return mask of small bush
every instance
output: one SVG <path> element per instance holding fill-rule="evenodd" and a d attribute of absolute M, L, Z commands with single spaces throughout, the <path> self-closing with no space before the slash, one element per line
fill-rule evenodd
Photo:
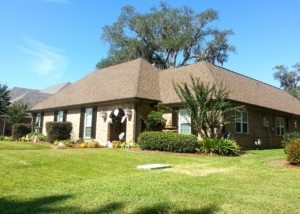
<path fill-rule="evenodd" d="M 5 136 L 0 135 L 0 141 L 4 141 L 5 137 Z"/>
<path fill-rule="evenodd" d="M 70 122 L 47 122 L 46 125 L 47 136 L 50 143 L 52 143 L 56 140 L 69 140 L 71 136 L 72 127 L 72 123 Z"/>
<path fill-rule="evenodd" d="M 121 145 L 122 141 L 112 141 L 112 148 L 121 148 L 119 146 Z"/>
<path fill-rule="evenodd" d="M 88 144 L 86 143 L 81 143 L 80 146 L 80 148 L 87 148 L 88 146 Z"/>
<path fill-rule="evenodd" d="M 3 139 L 6 141 L 14 141 L 14 138 L 10 136 L 7 136 Z"/>
<path fill-rule="evenodd" d="M 62 143 L 68 147 L 72 147 L 74 143 L 74 141 L 70 140 L 63 140 L 59 142 Z"/>
<path fill-rule="evenodd" d="M 283 135 L 282 145 L 284 149 L 284 150 L 286 154 L 286 147 L 290 141 L 292 141 L 294 139 L 300 138 L 300 132 L 293 132 L 291 133 L 287 133 Z"/>
<path fill-rule="evenodd" d="M 169 132 L 144 132 L 139 135 L 138 143 L 139 147 L 143 150 L 154 150 L 165 151 L 176 152 L 195 153 L 199 146 L 197 137 L 193 135 L 188 135 L 180 134 Z"/>
<path fill-rule="evenodd" d="M 296 138 L 298 139 L 294 139 L 289 142 L 286 148 L 287 156 L 287 160 L 292 164 L 296 165 L 300 165 L 300 138 Z"/>
<path fill-rule="evenodd" d="M 200 147 L 199 152 L 201 152 L 207 154 L 211 154 L 230 155 L 239 155 L 240 150 L 239 147 L 235 141 L 230 139 L 218 138 L 207 138 L 200 141 L 199 140 Z"/>
<path fill-rule="evenodd" d="M 163 117 L 163 112 L 159 111 L 151 111 L 148 115 L 146 119 L 146 124 L 148 129 L 150 130 L 157 131 L 162 130 L 165 124 L 165 119 Z"/>
<path fill-rule="evenodd" d="M 31 126 L 28 124 L 21 123 L 17 123 L 12 125 L 12 135 L 13 139 L 17 140 L 25 136 L 29 133 L 31 132 Z"/>
<path fill-rule="evenodd" d="M 26 134 L 26 138 L 30 141 L 34 141 L 41 142 L 41 141 L 43 142 L 47 141 L 47 137 L 41 133 L 32 132 L 30 133 L 27 135 Z"/>

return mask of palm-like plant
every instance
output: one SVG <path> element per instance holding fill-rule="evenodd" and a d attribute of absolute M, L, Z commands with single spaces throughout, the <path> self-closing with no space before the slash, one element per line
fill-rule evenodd
<path fill-rule="evenodd" d="M 228 123 L 233 119 L 227 115 L 232 115 L 232 113 L 244 107 L 242 106 L 236 106 L 231 103 L 228 98 L 229 93 L 221 84 L 218 88 L 215 84 L 204 83 L 198 78 L 191 76 L 191 87 L 186 83 L 182 84 L 178 84 L 173 83 L 175 91 L 187 110 L 191 117 L 191 125 L 201 138 L 216 137 L 220 135 L 223 126 Z"/>
<path fill-rule="evenodd" d="M 27 116 L 29 109 L 29 105 L 25 103 L 15 103 L 17 104 L 13 104 L 7 108 L 6 115 L 8 119 L 11 123 L 22 123 L 24 118 Z"/>

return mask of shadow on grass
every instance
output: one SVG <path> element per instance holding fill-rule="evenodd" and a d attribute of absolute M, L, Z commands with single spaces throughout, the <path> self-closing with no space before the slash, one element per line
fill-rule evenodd
<path fill-rule="evenodd" d="M 61 207 L 55 206 L 55 204 L 64 200 L 70 199 L 72 197 L 69 195 L 56 195 L 58 196 L 53 196 L 43 197 L 31 200 L 25 201 L 12 200 L 10 199 L 4 198 L 0 198 L 0 213 L 44 213 L 63 212 L 72 212 L 76 211 L 76 207 Z"/>
<path fill-rule="evenodd" d="M 109 203 L 102 206 L 94 210 L 85 212 L 86 213 L 90 214 L 103 213 L 111 213 L 119 211 L 122 211 L 125 206 L 125 203 L 123 202 L 111 202 L 113 203 Z"/>
<path fill-rule="evenodd" d="M 186 213 L 193 214 L 212 214 L 219 210 L 217 206 L 213 205 L 209 205 L 201 208 L 191 209 L 180 209 L 172 208 L 172 205 L 171 205 L 167 203 L 161 203 L 157 204 L 145 207 L 138 208 L 137 210 L 132 213 L 137 214 L 145 214 L 149 213 L 154 214 L 167 213 L 186 214 Z"/>
<path fill-rule="evenodd" d="M 0 213 L 85 213 L 89 214 L 104 213 L 122 213 L 126 212 L 124 208 L 125 208 L 126 204 L 125 202 L 113 202 L 105 204 L 101 206 L 94 210 L 86 210 L 84 211 L 77 207 L 63 206 L 59 206 L 59 203 L 65 200 L 73 198 L 71 195 L 57 195 L 53 196 L 43 197 L 31 200 L 25 201 L 21 201 L 10 199 L 4 198 L 0 198 Z M 152 205 L 139 207 L 130 213 L 137 214 L 145 214 L 152 213 L 150 214 L 169 213 L 173 213 L 182 214 L 186 213 L 197 214 L 212 214 L 219 210 L 217 206 L 213 205 L 208 205 L 204 207 L 196 209 L 178 209 L 170 204 L 168 203 L 161 203 Z"/>

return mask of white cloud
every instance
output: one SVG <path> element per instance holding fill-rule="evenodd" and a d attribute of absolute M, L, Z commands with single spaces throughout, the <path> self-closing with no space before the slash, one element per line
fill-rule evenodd
<path fill-rule="evenodd" d="M 56 79 L 60 78 L 65 72 L 67 68 L 68 62 L 67 58 L 62 53 L 59 49 L 49 46 L 43 43 L 33 39 L 27 38 L 25 38 L 25 45 L 17 45 L 18 48 L 24 52 L 28 57 L 29 65 L 34 72 L 39 75 L 45 77 L 50 77 Z"/>

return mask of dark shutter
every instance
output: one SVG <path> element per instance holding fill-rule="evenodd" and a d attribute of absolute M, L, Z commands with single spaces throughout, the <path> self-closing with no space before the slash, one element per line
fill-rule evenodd
<path fill-rule="evenodd" d="M 96 135 L 96 131 L 97 115 L 97 107 L 93 107 L 92 120 L 91 136 L 92 139 L 95 139 Z"/>
<path fill-rule="evenodd" d="M 63 113 L 63 122 L 66 122 L 67 118 L 67 110 L 64 110 Z"/>
<path fill-rule="evenodd" d="M 43 125 L 44 117 L 44 113 L 41 113 L 41 122 L 40 133 L 44 132 L 43 131 Z"/>
<path fill-rule="evenodd" d="M 32 121 L 31 125 L 32 123 L 32 128 L 33 132 L 35 132 L 36 124 L 35 125 L 36 121 L 37 113 L 33 113 L 32 116 Z"/>
<path fill-rule="evenodd" d="M 54 122 L 57 122 L 58 111 L 54 111 Z"/>
<path fill-rule="evenodd" d="M 172 126 L 176 128 L 177 130 L 178 128 L 178 115 L 179 113 L 177 109 L 173 109 L 172 112 Z"/>
<path fill-rule="evenodd" d="M 80 120 L 79 133 L 79 137 L 82 138 L 83 138 L 84 121 L 85 113 L 85 108 L 81 108 Z"/>

